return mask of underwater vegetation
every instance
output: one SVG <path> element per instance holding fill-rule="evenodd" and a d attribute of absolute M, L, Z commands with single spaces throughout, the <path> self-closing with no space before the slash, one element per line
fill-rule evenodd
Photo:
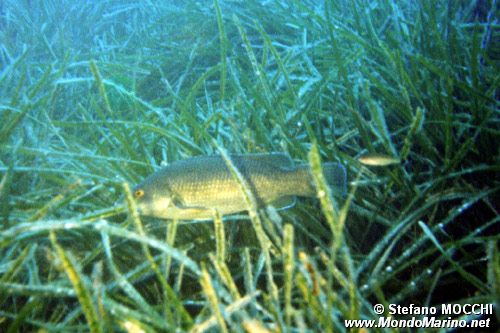
<path fill-rule="evenodd" d="M 493 314 L 457 313 L 450 317 L 468 322 L 477 319 L 490 320 L 490 325 L 498 325 L 500 306 L 499 208 L 500 172 L 499 63 L 500 28 L 497 1 L 375 1 L 365 0 L 133 1 L 5 0 L 0 3 L 0 331 L 77 332 L 344 332 L 346 319 L 379 319 L 373 305 L 382 304 L 388 317 L 389 305 L 439 307 L 443 304 L 493 304 Z M 291 208 L 279 210 L 259 206 L 237 168 L 230 168 L 248 211 L 228 218 L 215 211 L 209 221 L 170 220 L 139 215 L 132 188 L 161 167 L 197 156 L 221 155 L 229 168 L 231 154 L 265 154 L 275 152 L 286 154 L 297 165 L 309 164 L 316 198 L 299 198 Z M 341 163 L 347 171 L 347 196 L 333 196 L 323 171 L 331 163 Z M 404 328 L 400 331 L 447 331 L 453 328 Z M 436 313 L 436 319 L 447 319 L 449 315 Z M 377 328 L 381 333 L 395 328 Z"/>

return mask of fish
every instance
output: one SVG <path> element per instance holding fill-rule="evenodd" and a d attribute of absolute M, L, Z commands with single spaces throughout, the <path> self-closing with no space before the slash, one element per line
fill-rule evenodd
<path fill-rule="evenodd" d="M 138 211 L 141 215 L 165 219 L 192 220 L 205 220 L 214 218 L 214 208 L 222 215 L 229 215 L 247 210 L 247 205 L 238 182 L 234 177 L 222 156 L 214 155 L 212 156 L 197 156 L 174 162 L 149 175 L 133 189 L 133 195 L 137 205 Z M 271 205 L 276 208 L 287 208 L 295 204 L 295 197 L 316 197 L 316 191 L 309 165 L 305 164 L 295 166 L 291 158 L 285 153 L 264 153 L 260 154 L 229 155 L 236 168 L 244 178 L 259 207 L 265 207 Z M 346 171 L 344 165 L 334 162 L 322 163 L 323 172 L 326 180 L 334 194 L 345 195 L 346 191 Z"/>
<path fill-rule="evenodd" d="M 367 154 L 360 157 L 358 159 L 359 162 L 365 165 L 374 166 L 386 166 L 395 164 L 399 164 L 401 162 L 399 158 L 394 157 L 382 154 L 378 154 L 374 153 L 375 154 Z"/>

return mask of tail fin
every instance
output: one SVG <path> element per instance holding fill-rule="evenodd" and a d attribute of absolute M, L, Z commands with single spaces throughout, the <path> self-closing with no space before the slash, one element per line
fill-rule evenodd
<path fill-rule="evenodd" d="M 293 175 L 290 183 L 290 187 L 286 192 L 292 195 L 311 197 L 317 196 L 317 192 L 315 187 L 311 169 L 308 164 L 303 164 L 298 166 Z M 322 168 L 325 179 L 332 191 L 334 195 L 344 197 L 347 192 L 347 180 L 345 167 L 341 164 L 333 162 L 327 162 L 322 164 Z"/>
<path fill-rule="evenodd" d="M 345 196 L 347 192 L 347 180 L 346 171 L 345 167 L 341 164 L 333 162 L 322 163 L 323 172 L 325 179 L 330 186 L 334 194 Z"/>

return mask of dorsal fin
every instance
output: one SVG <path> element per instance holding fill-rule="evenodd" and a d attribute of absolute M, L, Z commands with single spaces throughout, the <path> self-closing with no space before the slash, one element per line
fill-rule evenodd
<path fill-rule="evenodd" d="M 259 154 L 237 155 L 232 156 L 233 159 L 237 160 L 241 158 L 247 161 L 255 161 L 261 163 L 270 165 L 277 168 L 284 169 L 288 169 L 293 167 L 294 165 L 293 161 L 290 156 L 284 153 L 263 153 Z"/>

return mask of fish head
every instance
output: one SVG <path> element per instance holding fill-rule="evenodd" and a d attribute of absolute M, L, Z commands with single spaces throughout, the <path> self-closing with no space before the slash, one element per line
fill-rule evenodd
<path fill-rule="evenodd" d="M 147 216 L 162 216 L 167 208 L 172 205 L 173 199 L 173 195 L 165 178 L 163 179 L 154 174 L 145 179 L 133 189 L 133 196 L 136 202 L 140 214 Z"/>

